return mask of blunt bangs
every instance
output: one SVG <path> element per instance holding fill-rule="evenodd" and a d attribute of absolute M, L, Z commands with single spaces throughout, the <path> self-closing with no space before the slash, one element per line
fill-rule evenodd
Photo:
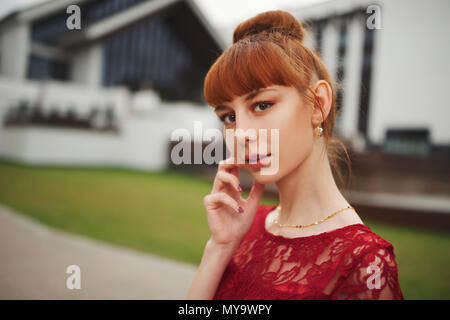
<path fill-rule="evenodd" d="M 302 82 L 289 58 L 281 47 L 270 41 L 257 41 L 244 40 L 236 43 L 223 52 L 221 56 L 217 59 L 208 72 L 205 78 L 204 87 L 204 95 L 208 104 L 215 107 L 225 102 L 230 102 L 235 98 L 253 91 L 273 85 L 278 85 L 293 86 L 301 84 Z"/>

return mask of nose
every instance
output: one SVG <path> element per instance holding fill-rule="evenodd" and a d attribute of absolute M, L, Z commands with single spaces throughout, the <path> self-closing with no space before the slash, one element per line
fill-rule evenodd
<path fill-rule="evenodd" d="M 240 114 L 238 118 L 237 116 L 235 122 L 236 120 L 235 132 L 236 138 L 241 141 L 247 143 L 256 140 L 257 136 L 257 130 L 255 127 L 255 123 L 250 118 L 243 114 Z"/>
<path fill-rule="evenodd" d="M 237 140 L 236 144 L 239 150 L 241 150 L 246 153 L 253 152 L 257 152 L 257 142 L 258 140 L 257 129 L 255 126 L 255 122 L 251 119 L 245 115 L 240 115 L 240 117 L 236 117 L 235 135 Z"/>

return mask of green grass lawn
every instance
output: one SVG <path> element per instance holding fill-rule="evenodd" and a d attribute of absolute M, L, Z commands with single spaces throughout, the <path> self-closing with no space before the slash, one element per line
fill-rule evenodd
<path fill-rule="evenodd" d="M 55 228 L 143 251 L 194 264 L 199 264 L 205 243 L 209 236 L 209 232 L 202 198 L 211 191 L 212 183 L 191 175 L 171 172 L 148 173 L 144 172 L 111 168 L 78 168 L 29 166 L 0 161 L 0 202 Z M 371 229 L 393 244 L 398 262 L 400 283 L 406 299 L 450 299 L 450 276 L 449 267 L 450 235 L 395 226 L 364 220 Z M 262 198 L 262 204 L 275 204 L 275 200 Z"/>

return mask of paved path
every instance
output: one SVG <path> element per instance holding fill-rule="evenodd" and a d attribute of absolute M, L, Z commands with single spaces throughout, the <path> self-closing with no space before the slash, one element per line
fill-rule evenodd
<path fill-rule="evenodd" d="M 77 236 L 49 228 L 23 215 L 0 205 L 0 299 L 184 299 L 186 293 L 195 274 L 196 266 L 181 263 L 155 256 L 119 247 Z M 65 273 L 68 265 L 78 265 L 81 270 L 81 289 L 67 289 L 66 280 L 70 275 Z"/>

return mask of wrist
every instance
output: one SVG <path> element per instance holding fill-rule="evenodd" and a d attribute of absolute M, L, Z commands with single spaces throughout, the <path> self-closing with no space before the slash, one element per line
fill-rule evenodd
<path fill-rule="evenodd" d="M 214 251 L 219 251 L 223 253 L 235 252 L 233 251 L 236 250 L 239 245 L 239 243 L 237 242 L 223 243 L 217 243 L 214 239 L 210 238 L 207 242 L 206 245 L 206 249 Z"/>

